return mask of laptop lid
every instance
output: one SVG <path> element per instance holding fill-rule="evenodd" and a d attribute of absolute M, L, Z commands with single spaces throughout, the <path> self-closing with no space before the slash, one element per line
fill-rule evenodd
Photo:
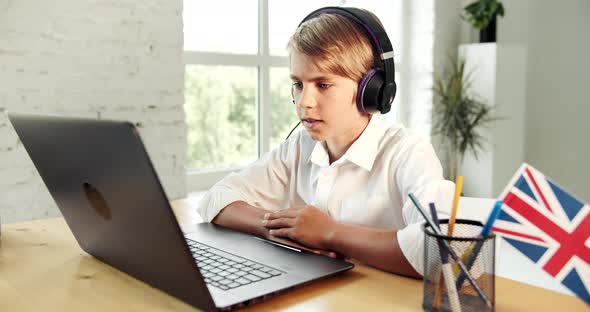
<path fill-rule="evenodd" d="M 172 210 L 136 128 L 130 122 L 18 114 L 8 113 L 9 118 L 31 159 L 82 249 L 102 261 L 176 297 L 194 306 L 208 311 L 217 309 L 190 252 Z"/>

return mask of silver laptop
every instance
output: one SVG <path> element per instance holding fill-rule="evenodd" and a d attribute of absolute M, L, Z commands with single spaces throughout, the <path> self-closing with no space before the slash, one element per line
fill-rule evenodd
<path fill-rule="evenodd" d="M 310 252 L 273 243 L 209 223 L 197 224 L 191 233 L 182 233 L 136 128 L 130 122 L 83 119 L 8 113 L 9 118 L 25 148 L 82 249 L 98 259 L 194 306 L 206 311 L 225 310 L 248 305 L 309 282 L 351 269 L 353 265 L 343 260 L 326 257 Z"/>

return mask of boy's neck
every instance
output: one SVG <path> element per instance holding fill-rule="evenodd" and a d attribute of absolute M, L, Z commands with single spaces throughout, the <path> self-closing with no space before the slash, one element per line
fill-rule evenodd
<path fill-rule="evenodd" d="M 329 158 L 329 163 L 331 164 L 341 158 L 347 151 L 350 147 L 360 136 L 366 128 L 371 119 L 371 115 L 369 115 L 368 118 L 362 118 L 359 123 L 358 127 L 355 127 L 345 134 L 341 136 L 335 138 L 329 139 L 325 141 L 325 146 L 328 152 Z"/>

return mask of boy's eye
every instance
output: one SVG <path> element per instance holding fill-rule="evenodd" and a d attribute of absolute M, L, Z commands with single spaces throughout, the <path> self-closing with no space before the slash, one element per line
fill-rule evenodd
<path fill-rule="evenodd" d="M 303 88 L 301 87 L 303 87 L 301 82 L 293 82 L 292 85 L 293 88 L 299 90 Z"/>
<path fill-rule="evenodd" d="M 321 89 L 326 89 L 330 87 L 331 85 L 327 83 L 318 83 L 318 87 Z"/>

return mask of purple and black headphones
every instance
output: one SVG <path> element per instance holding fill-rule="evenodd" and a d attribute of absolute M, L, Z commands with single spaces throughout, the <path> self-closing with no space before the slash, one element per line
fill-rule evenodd
<path fill-rule="evenodd" d="M 359 83 L 357 95 L 357 107 L 360 112 L 374 113 L 379 112 L 382 114 L 389 112 L 397 90 L 395 79 L 395 69 L 392 45 L 383 27 L 366 11 L 357 8 L 341 7 L 324 7 L 314 11 L 304 18 L 299 25 L 322 14 L 337 14 L 348 18 L 361 26 L 364 31 L 371 42 L 375 55 L 373 67 L 364 75 Z"/>
<path fill-rule="evenodd" d="M 326 7 L 315 10 L 308 15 L 300 22 L 299 27 L 305 22 L 322 14 L 336 14 L 346 17 L 361 26 L 371 43 L 374 53 L 374 66 L 364 75 L 359 83 L 356 102 L 359 112 L 374 113 L 378 112 L 384 114 L 390 111 L 392 103 L 395 97 L 397 89 L 395 81 L 395 66 L 393 57 L 394 53 L 391 43 L 384 29 L 377 20 L 366 11 L 357 8 L 343 7 Z M 294 127 L 286 138 L 288 138 L 297 126 Z"/>

